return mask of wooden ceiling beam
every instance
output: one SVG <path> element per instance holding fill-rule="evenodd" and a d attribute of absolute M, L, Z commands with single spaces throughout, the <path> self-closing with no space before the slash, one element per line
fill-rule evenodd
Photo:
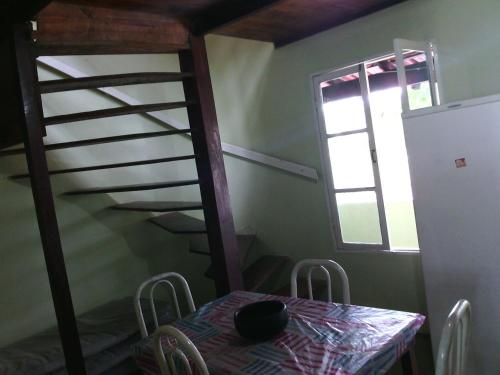
<path fill-rule="evenodd" d="M 217 3 L 207 8 L 201 15 L 191 22 L 191 31 L 194 35 L 199 36 L 215 31 L 217 29 L 235 22 L 242 18 L 277 4 L 284 0 L 256 0 L 252 1 L 244 0 L 226 0 Z"/>
<path fill-rule="evenodd" d="M 189 48 L 188 29 L 179 21 L 163 15 L 102 8 L 91 6 L 53 2 L 37 15 L 37 30 L 33 35 L 37 41 L 38 55 L 60 55 L 125 54 L 144 53 L 172 53 Z"/>

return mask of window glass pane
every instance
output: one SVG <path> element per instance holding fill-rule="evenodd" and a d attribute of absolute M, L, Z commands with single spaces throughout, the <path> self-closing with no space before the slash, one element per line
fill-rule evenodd
<path fill-rule="evenodd" d="M 370 85 L 370 104 L 375 140 L 377 148 L 377 156 L 382 188 L 389 240 L 391 249 L 418 249 L 419 247 L 416 228 L 411 185 L 401 114 L 401 89 L 395 83 L 392 87 L 385 85 Z M 374 69 L 370 69 L 373 73 L 371 82 L 381 82 Z M 368 65 L 372 67 L 380 63 L 385 67 L 389 66 L 389 62 L 380 62 Z M 414 83 L 412 84 L 425 86 L 428 82 Z"/>
<path fill-rule="evenodd" d="M 360 89 L 359 74 L 355 74 L 349 75 L 331 80 L 322 82 L 321 86 L 323 101 L 323 112 L 327 134 L 333 134 L 366 128 L 366 121 L 363 102 Z"/>
<path fill-rule="evenodd" d="M 411 84 L 407 86 L 408 94 L 409 105 L 411 110 L 419 109 L 420 108 L 424 108 L 432 106 L 432 100 L 429 81 L 425 81 L 417 83 Z"/>
<path fill-rule="evenodd" d="M 336 194 L 336 199 L 339 216 L 341 233 L 343 242 L 348 243 L 381 244 L 382 242 L 376 194 L 372 191 L 363 192 L 341 193 Z"/>
<path fill-rule="evenodd" d="M 410 110 L 413 110 L 432 106 L 432 100 L 429 82 L 429 74 L 426 53 L 421 51 L 415 51 L 405 50 L 403 52 L 406 78 L 407 82 L 407 90 Z"/>
<path fill-rule="evenodd" d="M 370 187 L 374 187 L 374 177 L 369 145 L 368 134 L 365 132 L 343 136 L 333 137 L 328 140 L 329 149 L 334 185 L 335 189 L 357 188 Z"/>

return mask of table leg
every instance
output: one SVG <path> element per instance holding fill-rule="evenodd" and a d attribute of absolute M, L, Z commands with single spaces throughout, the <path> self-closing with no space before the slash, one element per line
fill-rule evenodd
<path fill-rule="evenodd" d="M 413 342 L 409 347 L 407 351 L 405 352 L 401 358 L 402 367 L 404 375 L 418 375 L 418 371 L 415 350 L 415 345 Z"/>

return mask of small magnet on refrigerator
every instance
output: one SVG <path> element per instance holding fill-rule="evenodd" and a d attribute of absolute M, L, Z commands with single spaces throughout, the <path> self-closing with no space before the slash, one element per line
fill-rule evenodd
<path fill-rule="evenodd" d="M 456 168 L 462 168 L 467 166 L 467 163 L 465 158 L 460 158 L 455 160 L 455 164 Z"/>

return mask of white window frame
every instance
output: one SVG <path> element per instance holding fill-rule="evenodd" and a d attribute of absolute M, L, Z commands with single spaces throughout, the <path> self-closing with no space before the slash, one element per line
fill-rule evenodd
<path fill-rule="evenodd" d="M 406 75 L 404 65 L 404 51 L 409 50 L 423 52 L 426 56 L 426 60 L 429 76 L 430 87 L 432 106 L 440 105 L 439 83 L 436 65 L 437 65 L 437 52 L 435 46 L 432 42 L 414 41 L 403 39 L 394 39 L 394 52 L 396 60 L 397 74 L 399 84 L 402 90 L 401 91 L 402 110 L 403 114 L 410 112 Z"/>
<path fill-rule="evenodd" d="M 403 50 L 410 49 L 421 51 L 424 46 L 427 57 L 429 72 L 429 80 L 431 87 L 432 106 L 440 104 L 439 77 L 437 71 L 437 53 L 435 45 L 429 42 L 416 42 L 400 39 L 394 40 L 395 51 L 376 56 L 346 67 L 327 72 L 312 75 L 312 85 L 318 130 L 322 163 L 326 188 L 326 192 L 330 218 L 330 224 L 337 247 L 336 251 L 375 251 L 412 253 L 419 252 L 419 249 L 406 250 L 391 249 L 389 241 L 386 216 L 377 157 L 376 145 L 374 140 L 373 125 L 369 100 L 369 85 L 366 70 L 366 63 L 396 55 L 396 60 L 399 85 L 402 89 L 402 98 L 403 114 L 410 112 L 408 98 L 408 94 L 406 90 L 406 76 L 401 64 L 403 60 Z M 368 132 L 370 151 L 372 155 L 372 162 L 375 187 L 366 188 L 335 189 L 334 184 L 328 144 L 328 138 L 364 132 Z M 320 83 L 355 73 L 359 73 L 359 79 L 366 119 L 366 128 L 357 130 L 328 135 L 323 110 L 323 98 Z M 372 191 L 376 193 L 382 244 L 356 243 L 349 243 L 342 240 L 340 221 L 335 195 L 337 192 Z"/>
<path fill-rule="evenodd" d="M 364 63 L 361 63 L 329 73 L 318 75 L 313 78 L 316 108 L 319 119 L 320 130 L 323 158 L 327 165 L 325 172 L 328 188 L 328 198 L 331 209 L 331 216 L 335 225 L 333 225 L 338 250 L 353 250 L 361 248 L 368 250 L 385 250 L 389 248 L 387 225 L 384 209 L 378 165 L 376 161 L 376 148 L 373 131 L 371 112 L 368 97 L 369 90 L 367 77 Z M 322 82 L 331 80 L 355 73 L 359 73 L 359 80 L 364 107 L 365 114 L 366 128 L 345 132 L 338 133 L 331 135 L 327 134 L 326 125 L 322 108 L 323 104 L 323 98 L 320 86 Z M 374 187 L 340 189 L 335 189 L 334 184 L 332 170 L 329 155 L 328 140 L 331 138 L 350 135 L 361 133 L 367 133 L 369 142 L 369 146 L 372 157 L 372 163 L 374 182 Z M 339 213 L 335 196 L 337 193 L 358 192 L 361 191 L 372 191 L 376 194 L 381 237 L 381 244 L 355 243 L 344 242 L 342 238 Z"/>

